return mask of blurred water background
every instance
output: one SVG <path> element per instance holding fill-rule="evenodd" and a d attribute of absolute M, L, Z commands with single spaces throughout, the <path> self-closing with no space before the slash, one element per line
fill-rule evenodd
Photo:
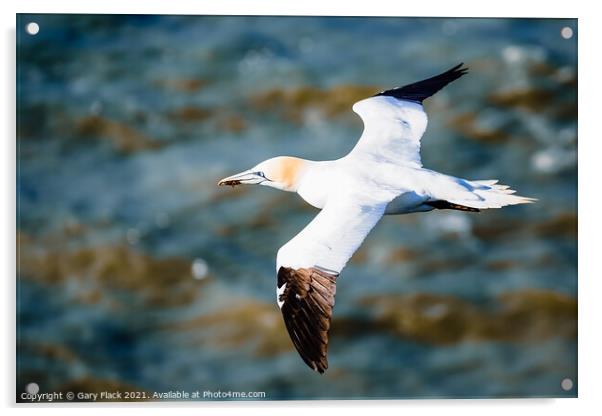
<path fill-rule="evenodd" d="M 19 15 L 17 19 L 18 196 L 17 393 L 33 381 L 44 391 L 140 390 L 265 391 L 267 399 L 577 396 L 577 101 L 577 20 L 479 19 L 54 15 Z M 445 211 L 385 218 L 372 232 L 339 279 L 329 354 L 330 368 L 323 377 L 309 370 L 294 351 L 275 302 L 275 255 L 317 212 L 295 195 L 261 187 L 217 188 L 216 181 L 278 154 L 321 160 L 339 158 L 353 147 L 363 126 L 351 109 L 352 103 L 381 90 L 434 75 L 464 61 L 471 71 L 426 102 L 430 118 L 422 149 L 425 167 L 471 179 L 499 179 L 539 203 L 476 214 Z M 30 20 L 39 23 L 40 32 L 33 37 L 23 30 Z M 567 392 L 560 387 L 566 377 L 574 382 Z"/>

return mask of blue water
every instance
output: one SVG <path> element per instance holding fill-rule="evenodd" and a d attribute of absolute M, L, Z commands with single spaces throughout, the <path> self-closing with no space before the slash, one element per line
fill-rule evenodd
<path fill-rule="evenodd" d="M 577 113 L 576 108 L 577 21 L 568 19 L 488 19 L 19 15 L 17 21 L 18 230 L 19 234 L 17 392 L 34 380 L 43 391 L 64 390 L 73 385 L 94 390 L 100 384 L 147 391 L 188 390 L 265 391 L 267 399 L 576 396 L 577 338 L 570 329 L 556 336 L 545 329 L 557 309 L 526 302 L 533 335 L 463 336 L 452 342 L 430 341 L 381 328 L 385 319 L 364 301 L 371 296 L 445 295 L 495 315 L 504 294 L 537 292 L 574 301 L 577 295 L 576 184 Z M 315 159 L 339 158 L 351 149 L 361 132 L 361 122 L 350 110 L 329 114 L 311 94 L 339 87 L 381 89 L 412 82 L 465 62 L 471 72 L 433 97 L 426 106 L 431 119 L 421 147 L 425 167 L 470 179 L 499 179 L 524 195 L 539 198 L 536 204 L 474 214 L 444 211 L 383 219 L 339 279 L 327 374 L 321 377 L 307 369 L 289 342 L 275 302 L 274 253 L 317 214 L 296 196 L 264 188 L 239 191 L 216 187 L 216 181 L 278 154 Z M 269 92 L 305 91 L 306 95 L 277 104 L 257 104 Z M 41 26 L 35 37 L 22 30 L 32 20 Z M 559 387 L 565 377 L 576 384 L 569 392 Z M 349 328 L 336 331 L 338 319 L 353 322 Z M 572 27 L 573 38 L 561 37 L 563 27 Z M 394 257 L 402 249 L 410 255 Z"/>

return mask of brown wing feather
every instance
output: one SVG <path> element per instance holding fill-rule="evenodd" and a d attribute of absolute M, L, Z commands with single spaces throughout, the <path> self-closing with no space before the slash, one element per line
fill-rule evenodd
<path fill-rule="evenodd" d="M 336 279 L 339 274 L 331 274 L 317 268 L 304 268 L 296 269 L 285 267 L 281 267 L 278 272 L 278 287 L 279 291 L 286 284 L 278 299 L 281 304 L 281 310 L 287 330 L 295 347 L 306 364 L 314 370 L 323 373 L 328 367 L 327 355 L 328 343 L 328 334 L 336 290 Z"/>

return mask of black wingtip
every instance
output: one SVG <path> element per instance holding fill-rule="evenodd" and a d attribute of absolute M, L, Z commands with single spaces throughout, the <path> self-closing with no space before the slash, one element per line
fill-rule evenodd
<path fill-rule="evenodd" d="M 433 95 L 444 87 L 467 73 L 468 73 L 468 68 L 463 67 L 464 63 L 461 63 L 438 75 L 415 83 L 377 93 L 375 96 L 390 96 L 402 100 L 412 101 L 422 104 L 423 100 Z"/>

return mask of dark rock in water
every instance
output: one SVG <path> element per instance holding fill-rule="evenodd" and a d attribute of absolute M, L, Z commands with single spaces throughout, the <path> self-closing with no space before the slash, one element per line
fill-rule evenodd
<path fill-rule="evenodd" d="M 162 143 L 143 134 L 134 129 L 127 124 L 111 120 L 98 116 L 87 116 L 77 122 L 76 129 L 76 133 L 81 136 L 108 140 L 115 149 L 124 153 L 132 153 L 145 150 L 157 149 L 162 147 Z"/>
<path fill-rule="evenodd" d="M 578 221 L 577 214 L 569 212 L 565 212 L 548 218 L 539 218 L 536 220 L 526 222 L 516 218 L 498 218 L 494 221 L 489 221 L 477 222 L 474 226 L 472 231 L 475 236 L 484 241 L 492 241 L 501 240 L 505 238 L 516 238 L 516 236 L 529 232 L 541 237 L 559 237 L 576 240 Z"/>
<path fill-rule="evenodd" d="M 578 110 L 577 101 L 575 100 L 571 102 L 567 102 L 559 103 L 555 108 L 555 114 L 554 114 L 557 119 L 568 121 L 573 121 L 577 119 L 578 114 Z"/>
<path fill-rule="evenodd" d="M 248 128 L 248 123 L 242 115 L 238 114 L 230 114 L 223 118 L 219 121 L 218 126 L 221 130 L 234 133 L 240 133 L 244 131 Z"/>
<path fill-rule="evenodd" d="M 453 257 L 451 258 L 432 258 L 422 261 L 419 267 L 418 272 L 419 275 L 427 275 L 440 272 L 451 272 L 458 271 L 466 267 L 470 264 L 470 260 L 465 258 L 457 257 Z"/>
<path fill-rule="evenodd" d="M 417 258 L 419 254 L 416 250 L 406 247 L 398 247 L 390 252 L 386 260 L 390 264 L 396 264 L 400 262 L 405 262 L 413 260 Z"/>
<path fill-rule="evenodd" d="M 26 354 L 30 353 L 36 356 L 55 361 L 61 361 L 68 364 L 72 364 L 78 360 L 77 354 L 72 350 L 66 346 L 58 343 L 36 341 L 29 339 L 18 340 L 18 348 L 21 354 Z"/>
<path fill-rule="evenodd" d="M 543 237 L 564 237 L 570 239 L 577 239 L 578 223 L 577 213 L 564 213 L 535 225 L 535 229 L 536 233 Z"/>
<path fill-rule="evenodd" d="M 438 344 L 451 344 L 469 340 L 490 341 L 536 342 L 551 338 L 571 338 L 576 336 L 577 324 L 577 299 L 559 293 L 541 290 L 525 290 L 502 294 L 493 305 L 485 307 L 470 303 L 453 296 L 422 293 L 409 295 L 396 295 L 367 297 L 360 301 L 362 305 L 372 307 L 375 312 L 377 326 L 403 338 L 422 342 Z"/>
<path fill-rule="evenodd" d="M 346 113 L 352 114 L 351 109 L 353 104 L 358 101 L 371 96 L 378 91 L 378 87 L 354 85 L 339 85 L 326 89 L 310 86 L 299 87 L 294 89 L 272 89 L 257 95 L 252 98 L 251 102 L 257 110 L 273 110 L 281 114 L 290 121 L 301 122 L 306 111 L 313 109 L 320 111 L 326 117 L 333 118 Z"/>
<path fill-rule="evenodd" d="M 499 327 L 495 335 L 501 339 L 507 339 L 526 340 L 536 342 L 552 337 L 557 337 L 573 339 L 577 336 L 577 299 L 560 293 L 542 290 L 529 289 L 527 290 L 503 293 L 498 297 L 501 305 L 500 310 L 495 312 L 493 316 L 499 319 Z"/>
<path fill-rule="evenodd" d="M 100 378 L 84 377 L 68 381 L 57 389 L 58 392 L 63 392 L 63 397 L 68 392 L 79 393 L 79 399 L 77 395 L 73 401 L 83 401 L 87 402 L 91 401 L 144 401 L 151 400 L 153 393 L 142 388 L 128 384 L 118 380 Z M 132 395 L 126 400 L 123 396 L 125 392 Z M 91 398 L 90 394 L 97 393 L 96 400 Z M 121 397 L 109 393 L 121 392 Z"/>
<path fill-rule="evenodd" d="M 556 67 L 546 62 L 542 61 L 537 61 L 529 65 L 527 69 L 530 76 L 532 76 L 535 78 L 544 77 L 548 77 L 554 75 L 558 69 Z"/>
<path fill-rule="evenodd" d="M 477 124 L 477 115 L 474 113 L 464 113 L 453 118 L 449 123 L 450 127 L 458 131 L 463 135 L 474 140 L 485 143 L 500 143 L 505 141 L 509 137 L 504 131 L 497 129 L 486 128 Z"/>
<path fill-rule="evenodd" d="M 209 83 L 206 79 L 192 78 L 175 78 L 173 79 L 167 79 L 156 81 L 157 86 L 178 92 L 192 93 L 196 93 L 204 87 Z"/>
<path fill-rule="evenodd" d="M 179 121 L 184 122 L 198 122 L 203 121 L 209 118 L 213 114 L 211 110 L 195 106 L 190 105 L 181 107 L 169 113 L 169 115 Z"/>
<path fill-rule="evenodd" d="M 518 263 L 512 260 L 508 259 L 501 259 L 499 260 L 494 260 L 489 262 L 484 266 L 488 269 L 494 271 L 503 271 L 508 270 L 514 268 L 518 266 Z"/>
<path fill-rule="evenodd" d="M 503 107 L 520 108 L 535 112 L 544 110 L 550 106 L 555 95 L 550 91 L 543 89 L 534 88 L 524 89 L 519 89 L 494 93 L 490 95 L 489 99 L 492 104 Z"/>
<path fill-rule="evenodd" d="M 34 103 L 28 105 L 20 104 L 19 110 L 19 116 L 17 120 L 17 139 L 21 140 L 24 139 L 43 137 L 52 117 L 51 112 L 47 105 L 43 103 Z"/>
<path fill-rule="evenodd" d="M 495 92 L 489 95 L 488 100 L 492 104 L 503 108 L 518 109 L 540 114 L 544 111 L 549 111 L 567 115 L 563 118 L 570 119 L 569 115 L 573 114 L 576 120 L 576 75 L 571 67 L 557 67 L 545 62 L 536 62 L 527 67 L 527 71 L 532 79 L 529 85 Z M 574 108 L 574 112 L 568 110 Z"/>
<path fill-rule="evenodd" d="M 390 331 L 398 336 L 422 342 L 433 343 L 455 343 L 467 338 L 474 337 L 479 320 L 479 311 L 475 307 L 452 296 L 428 294 L 414 294 L 405 296 L 367 297 L 361 301 L 361 305 L 375 307 L 376 321 L 379 327 Z"/>
<path fill-rule="evenodd" d="M 523 222 L 513 218 L 501 217 L 503 218 L 498 218 L 494 221 L 488 221 L 478 222 L 473 226 L 472 233 L 481 240 L 488 241 L 495 241 L 521 232 L 522 230 Z"/>
<path fill-rule="evenodd" d="M 18 245 L 20 253 L 19 266 L 19 273 L 23 278 L 32 279 L 49 284 L 59 284 L 74 280 L 80 282 L 80 292 L 77 298 L 84 303 L 105 300 L 113 302 L 118 300 L 109 294 L 113 291 L 127 290 L 133 298 L 139 298 L 150 306 L 159 307 L 172 307 L 185 305 L 196 299 L 195 287 L 202 283 L 192 278 L 190 260 L 176 257 L 157 259 L 142 253 L 122 244 L 85 247 L 70 249 L 66 243 L 47 245 L 19 232 Z"/>
<path fill-rule="evenodd" d="M 289 338 L 279 310 L 276 304 L 267 304 L 245 299 L 241 300 L 231 299 L 231 306 L 185 321 L 174 322 L 163 327 L 164 331 L 174 331 L 182 333 L 190 333 L 192 338 L 203 345 L 209 345 L 217 349 L 225 349 L 249 348 L 254 356 L 261 357 L 268 357 L 280 353 L 294 351 L 293 346 Z"/>

